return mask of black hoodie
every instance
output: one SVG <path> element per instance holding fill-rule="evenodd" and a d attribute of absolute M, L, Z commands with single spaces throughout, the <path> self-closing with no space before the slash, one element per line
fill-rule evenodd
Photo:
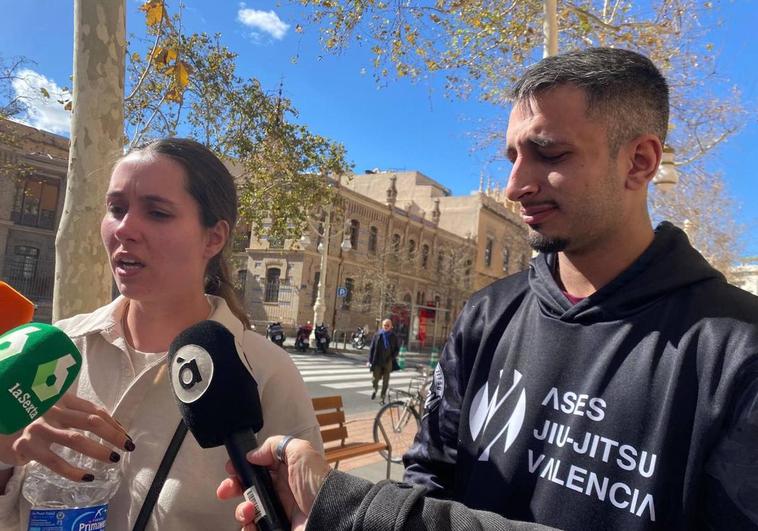
<path fill-rule="evenodd" d="M 758 298 L 730 285 L 690 245 L 683 232 L 665 221 L 657 228 L 653 244 L 625 271 L 597 292 L 572 306 L 553 278 L 556 254 L 538 255 L 528 270 L 496 282 L 472 296 L 458 319 L 439 363 L 417 440 L 405 459 L 406 481 L 422 484 L 435 496 L 455 499 L 470 507 L 495 512 L 512 519 L 536 522 L 563 529 L 690 529 L 702 527 L 707 494 L 704 466 L 735 414 L 740 392 L 755 381 L 758 362 Z"/>

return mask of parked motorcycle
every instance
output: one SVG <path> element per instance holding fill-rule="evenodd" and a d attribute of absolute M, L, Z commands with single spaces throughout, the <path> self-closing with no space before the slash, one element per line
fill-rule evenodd
<path fill-rule="evenodd" d="M 310 323 L 305 324 L 307 325 L 303 325 L 298 328 L 295 341 L 295 348 L 299 351 L 304 352 L 308 349 L 309 341 L 310 334 L 312 330 Z"/>
<path fill-rule="evenodd" d="M 267 330 L 266 337 L 279 346 L 282 347 L 285 339 L 284 331 L 280 322 L 273 322 L 268 325 Z"/>
<path fill-rule="evenodd" d="M 327 353 L 330 341 L 330 338 L 327 326 L 323 323 L 316 326 L 314 332 L 315 337 L 316 341 L 316 349 L 323 353 Z"/>
<path fill-rule="evenodd" d="M 361 349 L 368 345 L 369 341 L 367 333 L 363 327 L 360 327 L 352 334 L 351 343 L 354 349 Z"/>

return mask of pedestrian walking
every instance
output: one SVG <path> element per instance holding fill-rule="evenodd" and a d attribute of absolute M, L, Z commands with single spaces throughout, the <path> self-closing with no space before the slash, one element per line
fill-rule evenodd
<path fill-rule="evenodd" d="M 368 364 L 373 376 L 373 391 L 371 397 L 373 401 L 376 397 L 380 378 L 382 382 L 381 397 L 381 404 L 385 403 L 386 396 L 390 375 L 392 371 L 393 363 L 399 352 L 399 340 L 397 336 L 393 331 L 393 322 L 389 319 L 385 319 L 382 323 L 382 328 L 373 336 L 369 353 Z"/>

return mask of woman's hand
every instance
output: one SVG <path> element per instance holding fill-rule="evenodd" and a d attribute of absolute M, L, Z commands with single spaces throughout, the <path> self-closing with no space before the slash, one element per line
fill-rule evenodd
<path fill-rule="evenodd" d="M 91 481 L 95 478 L 90 471 L 72 465 L 51 450 L 52 444 L 57 444 L 93 458 L 105 462 L 119 462 L 120 454 L 113 451 L 109 446 L 97 442 L 86 435 L 86 431 L 117 448 L 132 451 L 135 447 L 133 442 L 123 427 L 110 416 L 105 409 L 73 395 L 66 394 L 42 416 L 15 434 L 0 436 L 0 461 L 9 464 L 22 465 L 34 460 L 60 475 L 74 481 Z"/>
<path fill-rule="evenodd" d="M 275 457 L 275 449 L 282 440 L 282 435 L 269 438 L 258 448 L 247 455 L 248 461 L 254 464 L 266 467 L 270 470 L 276 493 L 291 523 L 293 530 L 304 530 L 307 524 L 307 520 L 317 494 L 330 468 L 323 456 L 312 447 L 309 442 L 293 438 L 285 448 L 284 463 Z M 242 487 L 237 477 L 231 462 L 227 462 L 226 469 L 230 476 L 220 484 L 217 490 L 218 498 L 224 500 L 242 496 Z M 243 526 L 243 530 L 257 530 L 253 520 L 255 508 L 252 502 L 245 501 L 236 506 L 235 517 Z"/>

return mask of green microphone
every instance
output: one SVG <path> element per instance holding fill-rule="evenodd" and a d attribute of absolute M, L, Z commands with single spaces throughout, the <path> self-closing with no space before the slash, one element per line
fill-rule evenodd
<path fill-rule="evenodd" d="M 41 323 L 29 323 L 17 327 L 0 335 L 0 434 L 12 434 L 28 425 L 52 407 L 70 386 L 78 374 L 82 363 L 81 354 L 67 335 L 56 327 Z"/>

